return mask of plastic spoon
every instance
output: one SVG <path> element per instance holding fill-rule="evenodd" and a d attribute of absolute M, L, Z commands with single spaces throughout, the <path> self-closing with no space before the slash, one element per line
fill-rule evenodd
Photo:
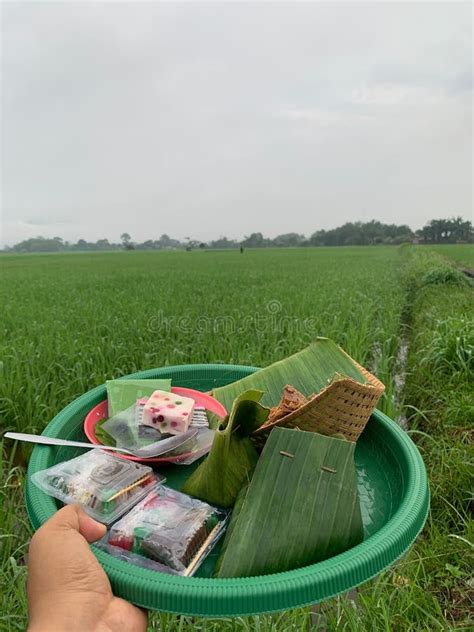
<path fill-rule="evenodd" d="M 123 447 L 111 446 L 62 439 L 39 435 L 25 433 L 7 432 L 3 437 L 21 441 L 38 444 L 77 447 L 82 447 L 92 449 L 101 449 L 114 451 L 138 457 L 150 458 L 161 455 L 183 444 L 197 434 L 198 429 L 191 429 L 181 435 L 177 435 L 169 439 L 164 440 L 143 448 L 132 451 Z"/>

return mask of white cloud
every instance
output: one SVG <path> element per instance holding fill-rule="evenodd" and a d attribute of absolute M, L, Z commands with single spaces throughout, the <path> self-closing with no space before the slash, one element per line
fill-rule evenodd
<path fill-rule="evenodd" d="M 314 130 L 332 130 L 351 127 L 362 124 L 370 124 L 370 115 L 364 113 L 350 112 L 342 110 L 313 107 L 307 108 L 295 108 L 283 109 L 277 112 L 276 116 L 297 124 L 299 123 L 304 125 L 305 129 L 310 128 Z"/>
<path fill-rule="evenodd" d="M 383 86 L 364 86 L 357 88 L 352 92 L 350 100 L 351 101 L 356 104 L 367 105 L 397 105 L 407 99 L 409 91 L 410 90 L 406 87 L 394 85 Z"/>
<path fill-rule="evenodd" d="M 176 3 L 50 3 L 5 3 L 2 29 L 3 239 L 9 244 L 34 227 L 20 223 L 41 218 L 52 223 L 48 230 L 70 239 L 116 237 L 126 229 L 137 241 L 162 232 L 205 239 L 224 233 L 236 237 L 255 230 L 271 233 L 294 231 L 307 233 L 353 219 L 401 220 L 417 227 L 436 214 L 471 214 L 472 86 L 470 6 L 457 4 L 377 3 L 182 4 Z"/>

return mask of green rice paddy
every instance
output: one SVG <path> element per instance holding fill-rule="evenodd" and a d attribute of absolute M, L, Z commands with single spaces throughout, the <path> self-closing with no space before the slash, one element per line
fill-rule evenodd
<path fill-rule="evenodd" d="M 410 402 L 395 387 L 403 383 L 401 347 L 413 318 L 414 290 L 407 280 L 407 267 L 412 266 L 405 248 L 384 247 L 251 250 L 244 252 L 130 252 L 48 255 L 7 255 L 0 257 L 1 356 L 0 413 L 2 430 L 40 432 L 56 413 L 77 396 L 111 378 L 144 369 L 166 365 L 217 362 L 263 366 L 301 349 L 318 335 L 331 337 L 358 361 L 376 373 L 388 388 L 379 407 L 395 419 L 404 411 L 420 433 L 430 433 L 420 420 L 436 410 L 429 384 L 423 401 L 408 375 Z M 357 604 L 339 598 L 321 606 L 318 617 L 327 629 L 368 630 L 446 629 L 452 626 L 465 626 L 468 619 L 463 590 L 470 591 L 463 563 L 464 549 L 456 540 L 452 561 L 436 546 L 449 540 L 432 521 L 407 559 L 361 589 Z M 4 444 L 0 473 L 0 562 L 2 567 L 0 630 L 25 630 L 26 616 L 24 585 L 26 575 L 25 556 L 30 529 L 23 508 L 24 467 L 30 450 Z M 221 621 L 188 620 L 167 615 L 153 615 L 150 630 L 307 630 L 311 619 L 307 609 L 277 616 Z M 446 607 L 446 599 L 435 591 L 441 586 L 449 586 L 452 578 L 462 598 L 457 610 Z M 462 460 L 461 486 L 466 484 L 465 451 L 458 435 L 452 440 L 457 447 L 450 467 Z M 469 302 L 472 288 L 456 287 L 453 311 L 458 303 Z M 426 590 L 426 571 L 436 574 L 436 589 Z M 445 438 L 437 444 L 446 459 L 452 444 Z M 429 339 L 416 354 L 435 353 Z M 433 471 L 432 484 L 438 481 L 444 493 L 450 493 L 439 480 L 439 472 Z M 432 457 L 429 445 L 423 455 L 428 466 Z M 456 257 L 468 262 L 469 251 Z"/>

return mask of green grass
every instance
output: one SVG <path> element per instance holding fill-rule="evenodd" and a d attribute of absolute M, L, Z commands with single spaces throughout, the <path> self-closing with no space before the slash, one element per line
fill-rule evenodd
<path fill-rule="evenodd" d="M 472 618 L 474 526 L 472 515 L 472 470 L 474 463 L 474 402 L 472 396 L 474 389 L 474 286 L 468 279 L 436 273 L 443 270 L 446 262 L 434 252 L 430 257 L 432 274 L 428 277 L 420 273 L 418 283 L 410 286 L 412 304 L 409 320 L 411 331 L 411 346 L 408 362 L 409 373 L 404 398 L 409 407 L 409 425 L 427 466 L 431 486 L 432 504 L 429 526 L 424 535 L 428 545 L 427 550 L 431 557 L 429 573 L 426 574 L 427 590 L 436 597 L 447 622 L 458 629 L 471 627 L 474 623 Z M 407 266 L 411 276 L 426 265 L 426 253 L 415 250 L 410 253 Z M 427 283 L 427 279 L 438 278 L 438 283 Z"/>
<path fill-rule="evenodd" d="M 428 249 L 372 247 L 231 252 L 146 252 L 5 256 L 0 259 L 2 319 L 0 349 L 3 369 L 0 397 L 0 412 L 4 428 L 38 432 L 73 398 L 107 379 L 154 366 L 200 362 L 223 362 L 266 365 L 303 347 L 318 334 L 332 337 L 360 362 L 373 369 L 388 387 L 381 407 L 393 418 L 399 413 L 394 387 L 402 319 L 409 319 L 409 375 L 404 399 L 414 437 L 423 453 L 430 477 L 433 504 L 428 526 L 409 554 L 397 565 L 360 589 L 357 605 L 342 598 L 328 601 L 319 610 L 329 630 L 433 630 L 467 626 L 466 595 L 469 589 L 467 541 L 473 541 L 467 506 L 467 477 L 471 459 L 465 427 L 472 411 L 466 374 L 470 361 L 465 352 L 471 336 L 464 333 L 472 298 L 471 287 L 443 258 L 428 254 Z M 0 557 L 2 568 L 0 630 L 24 630 L 26 617 L 24 556 L 29 529 L 23 506 L 24 465 L 29 450 L 5 451 L 1 466 Z M 197 630 L 307 630 L 310 617 L 308 608 L 280 615 L 213 622 L 154 614 L 149 629 L 171 632 Z"/>
<path fill-rule="evenodd" d="M 25 475 L 24 469 L 15 465 L 15 451 L 10 452 L 8 456 L 1 439 L 0 446 L 4 458 L 0 459 L 0 591 L 1 599 L 0 622 L 0 630 L 24 630 L 27 604 L 25 588 L 26 578 L 25 556 L 31 531 L 24 506 L 23 494 Z"/>
<path fill-rule="evenodd" d="M 474 268 L 474 244 L 460 244 L 458 245 L 440 245 L 428 246 L 432 250 L 467 267 Z"/>

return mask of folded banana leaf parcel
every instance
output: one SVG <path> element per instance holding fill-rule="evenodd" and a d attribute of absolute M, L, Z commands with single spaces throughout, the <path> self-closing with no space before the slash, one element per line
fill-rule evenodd
<path fill-rule="evenodd" d="M 218 577 L 242 577 L 286 571 L 318 562 L 340 553 L 360 543 L 364 537 L 354 460 L 355 443 L 300 430 L 276 427 L 271 432 L 249 484 L 242 489 L 233 512 L 216 570 Z"/>
<path fill-rule="evenodd" d="M 206 502 L 228 508 L 233 506 L 241 489 L 249 482 L 259 457 L 258 453 L 249 436 L 266 421 L 270 410 L 262 406 L 259 401 L 263 395 L 263 391 L 253 390 L 243 391 L 235 400 L 230 413 L 216 431 L 211 449 L 208 456 L 191 475 L 184 485 L 181 491 Z"/>

